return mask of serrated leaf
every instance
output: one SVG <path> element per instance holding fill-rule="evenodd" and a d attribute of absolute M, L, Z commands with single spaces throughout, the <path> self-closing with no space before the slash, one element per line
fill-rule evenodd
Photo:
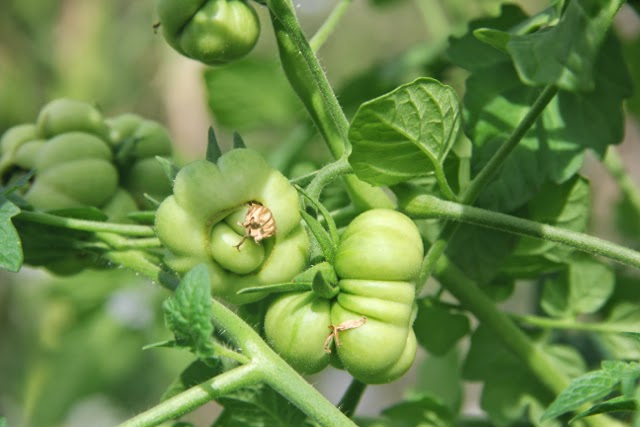
<path fill-rule="evenodd" d="M 613 18 L 622 3 L 614 0 L 605 2 L 596 0 L 571 0 L 557 25 L 530 34 L 513 35 L 507 43 L 507 47 L 522 81 L 529 85 L 554 85 L 562 89 L 571 91 L 590 90 L 594 87 L 593 68 L 598 52 Z"/>
<path fill-rule="evenodd" d="M 260 384 L 252 387 L 247 387 L 219 398 L 216 400 L 226 408 L 211 427 L 301 427 L 306 425 L 306 415 L 296 407 L 266 385 Z"/>
<path fill-rule="evenodd" d="M 349 159 L 355 173 L 360 179 L 373 185 L 391 185 L 433 173 L 435 167 L 441 165 L 456 139 L 461 120 L 459 100 L 452 88 L 432 79 L 421 78 L 402 86 L 387 94 L 361 105 L 352 121 L 349 131 L 349 139 L 352 145 L 352 150 Z"/>
<path fill-rule="evenodd" d="M 447 353 L 457 342 L 460 339 L 470 332 L 470 323 L 468 318 L 464 314 L 453 313 L 449 310 L 439 305 L 435 305 L 427 300 L 421 300 L 419 304 L 418 313 L 414 325 L 414 329 L 418 342 L 431 354 L 441 356 Z"/>
<path fill-rule="evenodd" d="M 614 412 L 633 412 L 637 410 L 637 404 L 635 399 L 622 396 L 620 396 L 601 403 L 597 404 L 573 417 L 570 421 L 571 423 L 585 417 L 600 414 Z"/>
<path fill-rule="evenodd" d="M 2 249 L 0 252 L 0 268 L 13 272 L 19 271 L 24 260 L 22 244 L 19 234 L 13 224 L 11 219 L 20 213 L 20 209 L 4 197 L 0 195 L 0 246 Z"/>
<path fill-rule="evenodd" d="M 214 356 L 214 348 L 210 338 L 213 332 L 213 325 L 211 321 L 211 301 L 209 276 L 206 266 L 201 264 L 195 267 L 184 276 L 173 297 L 166 300 L 163 305 L 166 327 L 173 332 L 178 342 L 190 348 L 192 352 L 202 359 L 206 359 Z"/>
<path fill-rule="evenodd" d="M 544 413 L 541 419 L 545 420 L 557 417 L 567 412 L 575 410 L 583 404 L 602 398 L 613 392 L 620 382 L 620 378 L 607 371 L 593 371 L 573 380 L 565 390 L 561 392 Z"/>
<path fill-rule="evenodd" d="M 478 205 L 494 210 L 513 211 L 528 201 L 548 178 L 556 182 L 563 182 L 576 174 L 582 165 L 585 149 L 590 148 L 601 157 L 609 144 L 619 144 L 624 133 L 624 118 L 622 112 L 622 101 L 631 94 L 630 78 L 617 41 L 611 34 L 606 40 L 595 62 L 595 87 L 593 91 L 585 93 L 560 92 L 549 104 L 538 120 L 505 161 L 500 171 L 479 197 Z M 486 164 L 496 150 L 526 115 L 541 89 L 526 86 L 521 83 L 512 64 L 503 58 L 501 62 L 496 60 L 492 65 L 476 69 L 467 80 L 465 102 L 465 131 L 474 144 L 474 155 L 472 167 L 475 174 Z"/>
<path fill-rule="evenodd" d="M 613 292 L 615 284 L 615 277 L 612 268 L 584 254 L 574 257 L 563 273 L 556 278 L 545 281 L 541 302 L 541 306 L 548 315 L 561 317 L 582 314 L 594 313 L 604 305 Z"/>
<path fill-rule="evenodd" d="M 192 363 L 186 368 L 180 374 L 169 386 L 160 399 L 161 402 L 166 400 L 218 375 L 221 373 L 221 366 L 219 363 L 212 366 L 209 365 L 200 360 L 197 360 Z"/>

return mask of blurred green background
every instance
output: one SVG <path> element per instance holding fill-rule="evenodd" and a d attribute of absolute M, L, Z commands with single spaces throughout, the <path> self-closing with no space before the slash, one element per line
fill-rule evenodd
<path fill-rule="evenodd" d="M 156 18 L 152 1 L 108 0 L 3 0 L 0 4 L 0 134 L 12 125 L 34 121 L 41 106 L 53 98 L 66 97 L 89 101 L 100 107 L 107 117 L 131 111 L 166 124 L 174 138 L 182 163 L 204 155 L 207 126 L 213 125 L 228 146 L 232 131 L 239 131 L 249 146 L 265 153 L 274 164 L 289 174 L 302 164 L 320 165 L 329 158 L 326 150 L 306 122 L 305 113 L 281 73 L 267 12 L 258 5 L 263 30 L 257 49 L 244 60 L 230 66 L 208 69 L 171 51 L 153 28 Z M 166 387 L 189 362 L 189 355 L 170 349 L 140 350 L 144 345 L 169 338 L 169 333 L 164 329 L 160 306 L 168 293 L 154 284 L 119 269 L 103 272 L 89 272 L 64 280 L 27 267 L 19 274 L 0 273 L 0 414 L 8 418 L 10 427 L 111 426 L 156 403 Z M 449 35 L 464 32 L 466 22 L 481 15 L 498 12 L 500 1 L 430 0 L 355 0 L 337 29 L 318 55 L 348 114 L 352 114 L 362 101 L 370 99 L 418 76 L 435 76 L 463 91 L 465 72 L 447 66 L 443 53 Z M 400 382 L 385 387 L 370 387 L 361 408 L 363 413 L 374 413 L 418 382 L 418 366 Z M 312 35 L 337 1 L 295 0 L 296 9 L 306 34 Z M 617 27 L 629 52 L 640 52 L 640 20 L 629 8 L 621 10 Z M 340 397 L 348 378 L 335 370 L 312 379 L 334 402 Z M 606 179 L 595 182 L 595 207 L 615 197 Z M 631 121 L 623 152 L 637 155 L 638 125 Z M 595 219 L 594 232 L 612 233 L 611 218 L 603 210 Z M 190 418 L 208 426 L 217 408 L 211 405 Z M 640 53 L 628 56 L 636 82 L 640 75 Z M 525 9 L 534 13 L 547 5 L 544 1 L 520 1 Z M 628 104 L 630 113 L 640 113 L 640 98 L 637 94 Z"/>

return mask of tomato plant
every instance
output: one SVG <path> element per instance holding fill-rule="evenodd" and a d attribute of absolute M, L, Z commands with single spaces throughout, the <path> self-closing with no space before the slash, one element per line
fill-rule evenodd
<path fill-rule="evenodd" d="M 210 0 L 138 2 L 45 2 L 9 0 L 0 5 L 1 54 L 0 99 L 0 248 L 0 419 L 0 427 L 97 425 L 144 426 L 524 426 L 637 426 L 640 422 L 640 317 L 639 246 L 640 191 L 634 177 L 640 95 L 633 88 L 640 80 L 640 5 L 620 0 L 564 0 L 551 2 L 369 1 Z M 202 406 L 214 400 L 218 406 L 215 415 Z"/>

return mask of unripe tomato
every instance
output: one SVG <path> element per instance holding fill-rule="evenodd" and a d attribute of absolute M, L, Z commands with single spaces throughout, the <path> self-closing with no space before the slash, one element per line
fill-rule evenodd
<path fill-rule="evenodd" d="M 158 0 L 157 8 L 163 33 L 166 40 L 173 48 L 183 55 L 209 65 L 219 65 L 241 58 L 251 51 L 257 42 L 260 31 L 260 25 L 258 17 L 252 6 L 246 0 Z"/>
<path fill-rule="evenodd" d="M 205 160 L 194 162 L 181 169 L 174 182 L 173 195 L 166 198 L 159 207 L 156 216 L 156 226 L 159 238 L 170 252 L 166 258 L 167 264 L 179 273 L 184 273 L 200 263 L 207 265 L 211 279 L 212 294 L 237 304 L 255 301 L 264 297 L 262 293 L 237 295 L 238 290 L 248 287 L 287 282 L 303 269 L 307 260 L 308 238 L 301 224 L 297 193 L 284 176 L 269 166 L 259 154 L 249 149 L 235 149 L 220 157 L 216 164 Z"/>

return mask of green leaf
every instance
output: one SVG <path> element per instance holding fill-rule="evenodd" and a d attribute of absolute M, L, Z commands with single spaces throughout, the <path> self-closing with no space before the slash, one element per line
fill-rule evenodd
<path fill-rule="evenodd" d="M 579 91 L 592 90 L 594 86 L 594 62 L 613 18 L 622 3 L 614 0 L 607 1 L 591 0 L 570 0 L 565 12 L 557 25 L 529 34 L 511 36 L 507 46 L 508 51 L 512 57 L 521 80 L 528 85 L 554 85 L 567 91 Z"/>
<path fill-rule="evenodd" d="M 571 316 L 596 312 L 604 305 L 613 292 L 615 284 L 615 277 L 611 267 L 585 255 L 579 255 L 574 258 L 562 274 L 555 278 L 546 281 L 544 285 L 541 306 L 547 314 L 558 317 Z"/>
<path fill-rule="evenodd" d="M 382 415 L 390 421 L 390 425 L 396 427 L 411 427 L 423 425 L 434 427 L 447 427 L 452 425 L 454 417 L 448 407 L 441 402 L 438 398 L 427 395 L 415 396 L 407 400 L 397 404 L 382 411 Z"/>
<path fill-rule="evenodd" d="M 640 346 L 633 335 L 607 333 L 609 334 L 598 334 L 599 341 L 607 352 L 607 357 L 613 358 L 628 359 L 636 360 L 640 359 Z M 640 330 L 640 311 L 637 304 L 629 302 L 621 302 L 614 306 L 607 318 L 607 324 L 617 330 L 632 333 Z"/>
<path fill-rule="evenodd" d="M 544 413 L 541 419 L 545 420 L 557 417 L 567 412 L 575 410 L 583 404 L 602 398 L 614 391 L 619 384 L 621 380 L 618 376 L 614 375 L 610 372 L 600 370 L 591 372 L 573 380 L 569 386 L 563 391 L 557 397 Z"/>
<path fill-rule="evenodd" d="M 429 354 L 420 364 L 414 387 L 409 389 L 408 396 L 412 397 L 428 395 L 437 396 L 449 409 L 452 414 L 458 414 L 460 410 L 463 398 L 463 390 L 459 352 L 456 348 L 452 348 L 449 352 L 440 357 Z"/>
<path fill-rule="evenodd" d="M 160 401 L 164 401 L 181 393 L 192 387 L 193 387 L 218 375 L 221 373 L 221 364 L 216 364 L 211 366 L 200 360 L 196 360 L 187 367 L 169 386 L 160 399 Z"/>
<path fill-rule="evenodd" d="M 306 415 L 280 395 L 264 384 L 245 388 L 216 399 L 225 408 L 212 427 L 301 427 L 306 425 Z"/>
<path fill-rule="evenodd" d="M 414 330 L 418 341 L 429 353 L 437 356 L 441 356 L 447 353 L 457 342 L 460 339 L 470 332 L 470 325 L 469 320 L 464 314 L 453 313 L 445 307 L 435 304 L 427 299 L 422 299 L 419 303 L 418 313 L 414 325 Z"/>
<path fill-rule="evenodd" d="M 511 35 L 507 32 L 492 29 L 484 28 L 480 28 L 473 31 L 473 35 L 479 40 L 495 48 L 502 52 L 507 52 L 507 45 L 510 39 L 511 39 Z"/>
<path fill-rule="evenodd" d="M 20 209 L 4 197 L 0 195 L 0 247 L 3 249 L 0 252 L 0 268 L 13 272 L 19 271 L 24 260 L 22 244 L 18 233 L 11 220 L 12 218 L 20 213 Z"/>
<path fill-rule="evenodd" d="M 557 182 L 563 182 L 575 175 L 582 165 L 585 149 L 592 149 L 598 156 L 602 156 L 608 145 L 617 144 L 621 141 L 624 133 L 624 117 L 622 113 L 622 101 L 631 94 L 630 78 L 617 41 L 611 34 L 605 41 L 595 63 L 595 86 L 593 91 L 585 93 L 560 92 L 549 104 L 533 127 L 505 161 L 500 171 L 479 197 L 478 205 L 489 209 L 510 212 L 526 203 L 539 189 L 547 179 Z M 465 101 L 465 131 L 474 144 L 473 170 L 475 174 L 484 166 L 524 117 L 542 89 L 524 86 L 511 63 L 505 56 L 497 58 L 487 66 L 476 68 L 467 80 Z M 519 22 L 511 22 L 514 27 Z"/>
<path fill-rule="evenodd" d="M 573 417 L 570 421 L 571 423 L 585 417 L 603 413 L 618 412 L 635 412 L 637 409 L 637 404 L 635 399 L 622 396 L 620 396 L 598 404 L 597 404 Z"/>
<path fill-rule="evenodd" d="M 471 347 L 465 359 L 463 367 L 463 377 L 468 380 L 484 382 L 481 400 L 481 406 L 495 423 L 499 425 L 507 425 L 521 419 L 526 412 L 532 417 L 537 406 L 548 404 L 551 398 L 547 389 L 521 362 L 513 353 L 506 349 L 498 337 L 488 328 L 481 325 L 474 333 L 471 340 Z M 541 350 L 551 362 L 568 375 L 574 377 L 581 374 L 584 369 L 584 364 L 579 353 L 574 348 L 558 345 L 544 345 Z"/>
<path fill-rule="evenodd" d="M 449 258 L 467 275 L 474 278 L 479 284 L 484 285 L 489 283 L 495 278 L 507 257 L 511 254 L 518 241 L 518 237 L 512 234 L 471 225 L 461 225 L 455 235 L 450 241 L 446 252 Z"/>
<path fill-rule="evenodd" d="M 184 346 L 190 347 L 191 351 L 201 359 L 208 359 L 214 355 L 214 349 L 211 339 L 213 328 L 211 320 L 211 307 L 210 282 L 207 267 L 201 264 L 195 267 L 185 275 L 175 292 L 174 296 L 166 300 L 163 305 L 163 309 L 165 316 L 165 323 L 168 329 L 174 333 L 176 340 Z"/>
<path fill-rule="evenodd" d="M 290 86 L 278 61 L 274 59 L 264 59 L 252 57 L 228 64 L 224 67 L 212 67 L 205 70 L 204 74 L 209 108 L 215 117 L 218 124 L 226 128 L 243 131 L 259 128 L 285 127 L 297 121 L 301 116 L 303 109 L 300 102 Z"/>
<path fill-rule="evenodd" d="M 205 158 L 210 162 L 215 164 L 218 160 L 222 154 L 214 129 L 210 126 L 208 130 L 207 137 L 207 145 Z"/>
<path fill-rule="evenodd" d="M 391 185 L 433 173 L 435 168 L 440 168 L 456 139 L 461 121 L 459 100 L 452 88 L 432 79 L 421 78 L 404 85 L 385 95 L 363 104 L 358 110 L 350 126 L 349 139 L 352 145 L 352 151 L 349 158 L 355 174 L 364 181 L 374 185 Z"/>

